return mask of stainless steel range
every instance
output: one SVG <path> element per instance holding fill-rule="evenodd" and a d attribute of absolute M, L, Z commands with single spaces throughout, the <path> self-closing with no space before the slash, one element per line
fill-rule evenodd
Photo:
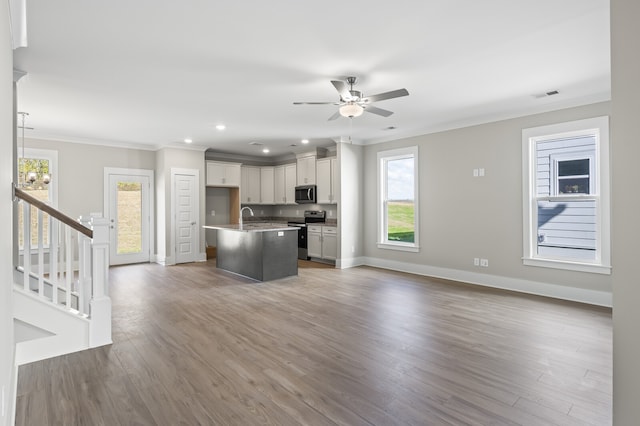
<path fill-rule="evenodd" d="M 308 210 L 304 212 L 304 217 L 299 220 L 288 221 L 288 226 L 295 226 L 299 228 L 298 233 L 298 259 L 308 260 L 307 229 L 307 224 L 312 223 L 325 223 L 326 211 Z"/>

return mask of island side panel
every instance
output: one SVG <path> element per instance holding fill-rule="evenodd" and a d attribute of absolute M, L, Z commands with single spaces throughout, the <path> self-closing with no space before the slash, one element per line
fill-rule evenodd
<path fill-rule="evenodd" d="M 263 274 L 263 253 L 262 232 L 240 232 L 232 230 L 217 229 L 217 259 L 216 266 L 219 268 L 255 279 L 255 280 L 264 281 Z"/>
<path fill-rule="evenodd" d="M 298 232 L 295 228 L 294 230 L 262 232 L 263 236 L 263 281 L 268 281 L 298 274 Z"/>

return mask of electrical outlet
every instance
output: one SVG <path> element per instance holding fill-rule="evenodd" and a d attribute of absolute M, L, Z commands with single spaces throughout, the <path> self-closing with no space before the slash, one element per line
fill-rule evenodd
<path fill-rule="evenodd" d="M 260 213 L 262 216 L 264 214 L 264 210 L 261 210 Z"/>
<path fill-rule="evenodd" d="M 476 167 L 474 170 L 473 168 L 473 175 L 474 177 L 478 177 L 479 175 L 479 171 Z"/>
<path fill-rule="evenodd" d="M 483 267 L 487 267 L 489 266 L 489 262 L 488 259 L 480 259 L 480 266 Z"/>
<path fill-rule="evenodd" d="M 215 216 L 216 215 L 215 210 L 211 210 L 211 216 Z"/>
<path fill-rule="evenodd" d="M 282 215 L 283 213 L 283 211 L 281 210 L 279 210 L 279 215 Z"/>
<path fill-rule="evenodd" d="M 480 266 L 480 259 L 478 258 L 474 258 L 473 260 L 474 266 Z"/>
<path fill-rule="evenodd" d="M 296 216 L 299 216 L 300 215 L 300 211 L 298 210 L 296 210 Z"/>

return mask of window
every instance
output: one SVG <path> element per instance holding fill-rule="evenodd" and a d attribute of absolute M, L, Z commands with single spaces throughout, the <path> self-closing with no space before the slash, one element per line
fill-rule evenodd
<path fill-rule="evenodd" d="M 419 248 L 418 205 L 417 195 L 418 191 L 418 147 L 410 147 L 401 149 L 378 152 L 378 203 L 379 207 L 378 222 L 378 247 L 382 248 L 417 252 Z"/>
<path fill-rule="evenodd" d="M 24 152 L 20 152 L 21 156 L 18 160 L 18 180 L 20 187 L 34 197 L 54 207 L 57 207 L 56 189 L 57 185 L 57 151 L 32 149 L 25 148 Z M 37 225 L 38 221 L 37 214 L 37 209 L 31 208 L 31 247 L 35 249 L 38 245 Z M 19 246 L 22 251 L 24 245 L 24 211 L 22 201 L 18 209 L 18 234 Z M 49 214 L 43 213 L 43 243 L 46 248 L 49 244 Z M 30 173 L 34 175 L 35 179 L 32 183 L 28 177 Z M 46 183 L 45 175 L 49 176 L 49 183 Z"/>
<path fill-rule="evenodd" d="M 524 248 L 523 261 L 526 265 L 610 274 L 608 135 L 608 116 L 590 119 L 523 130 L 523 175 Z"/>

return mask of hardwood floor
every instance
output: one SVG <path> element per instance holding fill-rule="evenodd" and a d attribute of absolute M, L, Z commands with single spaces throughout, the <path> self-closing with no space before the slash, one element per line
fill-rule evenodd
<path fill-rule="evenodd" d="M 255 283 L 215 269 L 214 260 L 203 263 L 165 267 L 149 263 L 111 268 L 110 276 L 113 311 L 113 345 L 25 365 L 19 371 L 16 425 L 300 425 L 611 425 L 612 387 L 612 310 L 489 289 L 364 267 L 340 270 L 305 264 L 297 276 L 266 283 Z"/>

